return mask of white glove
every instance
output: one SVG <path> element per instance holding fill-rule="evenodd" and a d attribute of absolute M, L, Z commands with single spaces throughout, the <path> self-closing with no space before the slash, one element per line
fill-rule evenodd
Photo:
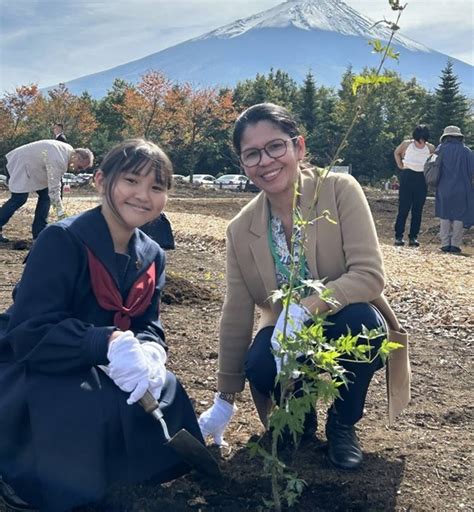
<path fill-rule="evenodd" d="M 223 439 L 224 432 L 227 426 L 234 414 L 237 410 L 237 406 L 220 398 L 216 392 L 214 400 L 214 403 L 211 407 L 201 414 L 198 420 L 199 426 L 203 437 L 212 436 L 216 444 L 220 446 L 227 446 L 227 443 Z"/>
<path fill-rule="evenodd" d="M 58 201 L 60 202 L 55 202 L 53 205 L 56 211 L 56 215 L 58 220 L 60 220 L 65 217 L 66 217 L 66 215 L 62 201 Z"/>
<path fill-rule="evenodd" d="M 143 342 L 141 346 L 148 363 L 149 390 L 157 401 L 161 394 L 162 389 L 166 379 L 166 373 L 167 373 L 165 364 L 167 360 L 167 355 L 165 349 L 157 343 L 153 342 Z"/>
<path fill-rule="evenodd" d="M 289 305 L 288 314 L 288 319 L 286 327 L 286 335 L 287 339 L 295 338 L 295 332 L 300 331 L 306 321 L 311 318 L 311 316 L 308 310 L 302 306 L 294 303 Z M 284 307 L 278 318 L 271 339 L 271 345 L 274 351 L 280 351 L 280 345 L 278 338 L 279 333 L 283 333 L 286 309 Z M 284 363 L 285 359 L 276 354 L 274 356 L 278 375 L 281 371 L 281 368 Z"/>
<path fill-rule="evenodd" d="M 107 356 L 110 362 L 108 366 L 108 375 L 115 383 L 119 388 L 126 392 L 132 392 L 126 402 L 130 405 L 136 402 L 143 397 L 149 386 L 149 367 L 148 360 L 140 344 L 131 331 L 126 331 L 110 343 Z"/>

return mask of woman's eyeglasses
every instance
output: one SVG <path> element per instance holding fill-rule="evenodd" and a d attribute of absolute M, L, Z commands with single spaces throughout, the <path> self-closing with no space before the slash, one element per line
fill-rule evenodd
<path fill-rule="evenodd" d="M 262 148 L 251 148 L 247 149 L 241 153 L 239 159 L 242 164 L 247 167 L 255 167 L 261 162 L 262 156 L 262 151 L 264 151 L 269 157 L 274 159 L 282 157 L 287 153 L 287 143 L 298 138 L 298 135 L 289 139 L 275 139 L 269 142 Z"/>

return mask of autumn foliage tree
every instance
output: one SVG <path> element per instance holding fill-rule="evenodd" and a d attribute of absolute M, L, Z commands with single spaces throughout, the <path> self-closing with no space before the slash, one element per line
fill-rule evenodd
<path fill-rule="evenodd" d="M 64 84 L 60 84 L 58 87 L 48 91 L 48 97 L 44 104 L 43 120 L 50 133 L 51 125 L 59 122 L 63 125 L 69 141 L 73 145 L 84 145 L 88 143 L 92 134 L 97 127 L 97 123 L 93 111 L 92 103 L 89 96 L 85 94 L 80 97 L 73 95 Z"/>
<path fill-rule="evenodd" d="M 124 136 L 131 137 L 141 136 L 158 142 L 162 139 L 163 133 L 167 130 L 169 121 L 171 114 L 166 108 L 167 98 L 172 89 L 171 83 L 162 72 L 156 71 L 151 71 L 143 75 L 139 84 L 135 87 L 126 89 L 122 104 L 117 106 L 117 110 L 123 115 L 125 126 L 123 133 Z"/>
<path fill-rule="evenodd" d="M 218 151 L 219 141 L 224 141 L 228 144 L 229 129 L 235 118 L 235 111 L 232 98 L 232 93 L 224 90 L 221 94 L 215 89 L 210 88 L 198 89 L 193 89 L 189 82 L 179 86 L 174 87 L 169 99 L 171 103 L 167 105 L 169 109 L 173 114 L 169 127 L 169 145 L 173 147 L 173 153 L 181 152 L 186 159 L 186 167 L 192 177 L 199 159 L 206 159 L 206 152 Z"/>
<path fill-rule="evenodd" d="M 3 155 L 15 147 L 33 141 L 52 137 L 52 124 L 57 121 L 63 124 L 69 140 L 74 145 L 84 145 L 88 143 L 91 135 L 97 125 L 92 109 L 91 103 L 86 96 L 78 97 L 70 93 L 64 84 L 48 92 L 46 96 L 41 93 L 35 83 L 30 85 L 18 87 L 11 93 L 7 93 L 0 101 L 0 150 Z"/>
<path fill-rule="evenodd" d="M 18 87 L 11 93 L 6 93 L 2 100 L 0 100 L 0 108 L 2 112 L 0 130 L 1 128 L 1 136 L 2 140 L 7 140 L 12 141 L 21 139 L 30 129 L 30 124 L 32 120 L 31 114 L 34 106 L 40 96 L 37 83 Z"/>
<path fill-rule="evenodd" d="M 189 83 L 173 83 L 161 71 L 153 70 L 146 73 L 136 85 L 117 79 L 105 97 L 93 100 L 86 92 L 79 96 L 72 94 L 64 84 L 45 92 L 39 90 L 37 84 L 24 85 L 0 98 L 0 157 L 21 144 L 52 137 L 52 123 L 58 122 L 63 124 L 70 143 L 74 146 L 89 146 L 95 152 L 97 164 L 110 148 L 124 138 L 145 137 L 161 145 L 171 156 L 176 172 L 184 174 L 204 173 L 214 174 L 239 172 L 238 162 L 232 150 L 231 129 L 238 112 L 257 102 L 268 101 L 284 105 L 299 118 L 303 127 L 310 159 L 319 166 L 327 166 L 335 150 L 335 145 L 351 120 L 356 98 L 352 90 L 353 71 L 349 67 L 343 75 L 338 90 L 318 85 L 317 78 L 309 71 L 303 84 L 299 85 L 282 69 L 241 81 L 232 89 L 198 88 Z M 472 99 L 468 100 L 460 93 L 460 85 L 449 63 L 444 70 L 439 88 L 432 94 L 413 80 L 406 82 L 395 72 L 386 72 L 381 76 L 388 81 L 383 87 L 374 88 L 369 95 L 369 105 L 348 141 L 348 147 L 341 152 L 342 164 L 351 164 L 354 175 L 374 182 L 397 171 L 392 153 L 399 141 L 408 136 L 417 123 L 426 122 L 431 125 L 432 140 L 436 141 L 445 124 L 458 124 L 465 134 L 468 145 L 473 139 Z"/>

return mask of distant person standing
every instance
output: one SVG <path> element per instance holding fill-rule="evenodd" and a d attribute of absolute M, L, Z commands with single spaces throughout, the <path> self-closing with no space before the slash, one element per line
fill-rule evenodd
<path fill-rule="evenodd" d="M 411 219 L 409 235 L 409 246 L 416 247 L 420 245 L 417 239 L 420 229 L 422 217 L 422 213 L 427 194 L 427 187 L 424 176 L 423 170 L 424 164 L 430 155 L 436 149 L 433 145 L 427 142 L 429 137 L 429 131 L 427 125 L 419 125 L 413 130 L 412 139 L 403 141 L 394 151 L 394 155 L 397 166 L 401 171 L 400 175 L 399 198 L 399 207 L 396 222 L 394 227 L 395 231 L 395 246 L 402 246 L 406 244 L 403 238 L 407 218 L 411 209 Z"/>
<path fill-rule="evenodd" d="M 6 243 L 10 241 L 3 236 L 2 229 L 18 209 L 26 203 L 30 192 L 36 192 L 38 196 L 32 227 L 33 239 L 37 239 L 38 234 L 47 226 L 47 220 L 51 203 L 55 207 L 58 217 L 64 217 L 64 208 L 60 196 L 60 186 L 61 178 L 68 169 L 79 171 L 83 170 L 93 165 L 94 156 L 90 150 L 82 148 L 75 149 L 67 143 L 51 140 L 41 140 L 18 147 L 6 154 L 8 172 L 10 177 L 8 186 L 12 196 L 0 207 L 0 243 Z"/>
<path fill-rule="evenodd" d="M 55 140 L 67 143 L 67 138 L 64 132 L 63 124 L 59 123 L 55 123 L 53 126 L 53 131 L 55 136 Z"/>
<path fill-rule="evenodd" d="M 440 228 L 441 248 L 442 252 L 461 253 L 461 245 L 464 228 L 470 228 L 474 223 L 474 153 L 464 143 L 464 137 L 459 127 L 455 126 L 446 126 L 440 139 L 441 144 L 437 149 L 438 156 L 441 160 L 440 167 L 440 175 L 436 189 L 435 216 L 440 218 Z"/>

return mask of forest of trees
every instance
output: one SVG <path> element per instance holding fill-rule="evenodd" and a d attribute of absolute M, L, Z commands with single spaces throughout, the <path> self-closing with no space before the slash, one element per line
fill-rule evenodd
<path fill-rule="evenodd" d="M 76 147 L 90 147 L 95 154 L 98 165 L 108 149 L 123 138 L 144 136 L 162 145 L 172 159 L 176 173 L 187 175 L 191 173 L 221 174 L 239 172 L 238 162 L 231 145 L 231 133 L 234 120 L 243 109 L 255 103 L 269 101 L 286 105 L 299 118 L 307 143 L 309 158 L 314 164 L 323 166 L 328 164 L 353 117 L 357 99 L 352 90 L 354 74 L 350 68 L 344 72 L 338 91 L 318 84 L 318 77 L 309 70 L 303 84 L 299 85 L 284 71 L 278 70 L 238 83 L 234 89 L 197 89 L 188 84 L 174 84 L 159 71 L 149 71 L 136 86 L 117 78 L 105 97 L 93 100 L 86 92 L 76 97 L 63 85 L 44 93 L 34 84 L 19 87 L 0 98 L 0 173 L 4 171 L 6 153 L 15 147 L 36 140 L 52 137 L 51 127 L 54 122 L 62 123 L 70 143 Z M 404 82 L 397 73 L 386 71 L 384 75 L 391 78 L 391 82 L 370 89 L 368 102 L 342 153 L 342 165 L 351 165 L 354 176 L 373 182 L 391 175 L 396 171 L 392 150 L 420 123 L 429 124 L 431 132 L 431 142 L 437 143 L 444 127 L 451 124 L 459 126 L 464 134 L 466 145 L 474 143 L 473 101 L 461 94 L 459 82 L 449 61 L 440 75 L 439 86 L 432 92 L 421 87 L 415 79 Z"/>

